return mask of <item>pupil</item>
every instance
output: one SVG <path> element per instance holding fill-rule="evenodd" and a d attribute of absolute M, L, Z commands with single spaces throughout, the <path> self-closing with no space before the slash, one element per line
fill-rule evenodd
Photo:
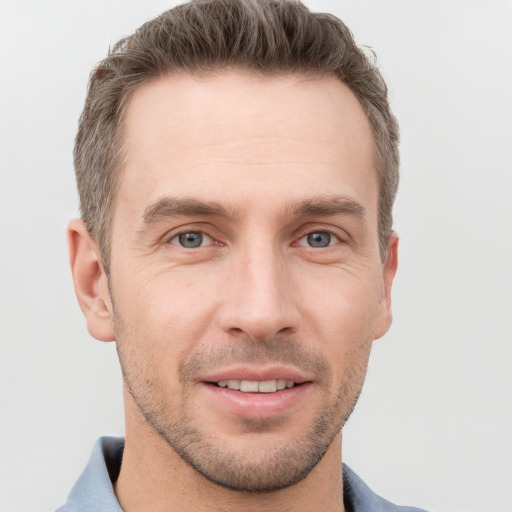
<path fill-rule="evenodd" d="M 310 233 L 307 237 L 308 244 L 313 247 L 325 247 L 329 246 L 331 240 L 331 236 L 329 233 L 321 232 L 316 232 L 314 233 Z"/>
<path fill-rule="evenodd" d="M 199 247 L 202 243 L 202 233 L 197 233 L 191 232 L 193 233 L 187 233 L 179 235 L 179 241 L 182 246 L 186 248 L 194 248 Z"/>

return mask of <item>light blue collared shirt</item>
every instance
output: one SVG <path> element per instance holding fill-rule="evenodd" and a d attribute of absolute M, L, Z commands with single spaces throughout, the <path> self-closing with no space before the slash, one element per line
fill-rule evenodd
<path fill-rule="evenodd" d="M 69 495 L 66 503 L 55 512 L 123 512 L 115 495 L 112 484 L 117 478 L 119 474 L 124 446 L 124 438 L 102 437 L 95 443 L 88 463 Z M 369 488 L 349 467 L 343 464 L 343 473 L 344 503 L 347 512 L 427 512 L 417 508 L 397 506 L 373 493 Z"/>

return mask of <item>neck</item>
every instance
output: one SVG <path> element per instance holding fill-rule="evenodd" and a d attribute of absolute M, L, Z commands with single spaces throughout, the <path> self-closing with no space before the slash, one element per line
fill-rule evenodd
<path fill-rule="evenodd" d="M 341 433 L 337 435 L 324 456 L 308 476 L 297 484 L 281 490 L 268 493 L 254 493 L 230 490 L 209 481 L 189 465 L 162 439 L 142 420 L 138 425 L 127 423 L 125 447 L 120 474 L 114 489 L 122 509 L 126 512 L 141 512 L 149 510 L 153 512 L 169 512 L 177 510 L 184 512 L 237 512 L 241 510 L 256 512 L 272 510 L 274 512 L 302 512 L 320 510 L 324 512 L 344 512 L 341 455 Z"/>

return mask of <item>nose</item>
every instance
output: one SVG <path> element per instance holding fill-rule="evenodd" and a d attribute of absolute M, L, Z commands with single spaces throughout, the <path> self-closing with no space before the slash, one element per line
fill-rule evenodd
<path fill-rule="evenodd" d="M 292 334 L 296 331 L 300 317 L 297 307 L 298 297 L 291 278 L 291 272 L 284 255 L 274 248 L 270 247 L 260 248 L 245 251 L 235 257 L 231 264 L 223 292 L 223 298 L 220 319 L 222 329 L 232 335 L 245 337 L 255 341 L 267 341 L 280 334 Z"/>

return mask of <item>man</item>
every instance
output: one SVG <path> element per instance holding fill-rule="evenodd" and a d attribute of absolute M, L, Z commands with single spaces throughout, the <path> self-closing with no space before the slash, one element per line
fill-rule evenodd
<path fill-rule="evenodd" d="M 103 438 L 95 445 L 90 461 L 61 511 L 282 510 L 391 511 L 399 508 L 373 494 L 341 460 L 341 429 L 353 410 L 361 389 L 372 343 L 386 333 L 391 323 L 391 288 L 397 265 L 397 237 L 392 231 L 392 207 L 398 180 L 398 128 L 388 105 L 386 88 L 378 71 L 355 44 L 347 26 L 331 15 L 311 13 L 298 2 L 261 0 L 199 0 L 167 11 L 118 44 L 93 73 L 75 145 L 75 165 L 83 219 L 71 222 L 68 230 L 72 271 L 76 292 L 91 334 L 99 340 L 116 342 L 124 379 L 126 440 Z"/>

